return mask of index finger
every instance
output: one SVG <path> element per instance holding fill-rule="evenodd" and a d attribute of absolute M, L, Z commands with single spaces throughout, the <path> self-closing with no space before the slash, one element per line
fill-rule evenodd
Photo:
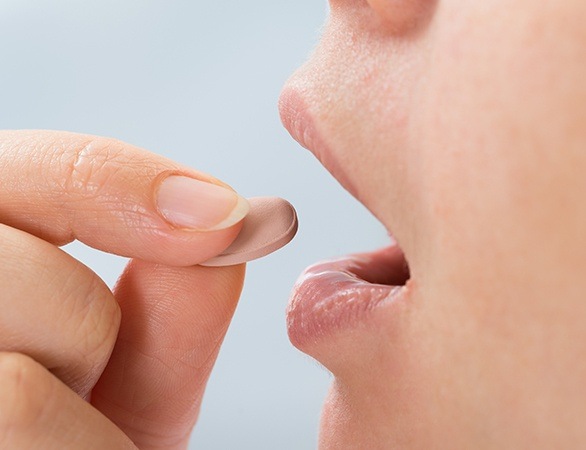
<path fill-rule="evenodd" d="M 248 203 L 226 184 L 208 175 L 178 164 L 168 159 L 117 140 L 67 132 L 26 130 L 22 131 L 0 131 L 0 222 L 30 233 L 56 245 L 63 245 L 77 239 L 92 247 L 111 253 L 158 263 L 181 266 L 198 264 L 222 252 L 237 236 L 241 226 L 240 220 L 248 213 Z"/>

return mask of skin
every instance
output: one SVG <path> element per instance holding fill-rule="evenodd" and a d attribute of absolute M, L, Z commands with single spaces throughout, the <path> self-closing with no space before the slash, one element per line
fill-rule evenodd
<path fill-rule="evenodd" d="M 586 363 L 583 357 L 586 351 L 586 200 L 586 28 L 586 5 L 579 0 L 527 0 L 475 2 L 460 0 L 330 0 L 331 12 L 320 43 L 311 58 L 287 83 L 280 104 L 284 114 L 292 97 L 299 96 L 317 134 L 306 143 L 338 179 L 390 230 L 404 251 L 411 273 L 409 302 L 401 307 L 375 310 L 369 327 L 359 325 L 300 347 L 329 369 L 335 379 L 322 413 L 320 449 L 391 448 L 583 448 L 586 444 Z M 326 157 L 318 148 L 317 139 L 330 150 Z"/>
<path fill-rule="evenodd" d="M 356 327 L 302 348 L 332 371 L 335 380 L 324 408 L 320 448 L 582 448 L 586 443 L 583 421 L 586 405 L 585 318 L 586 222 L 585 182 L 586 65 L 585 6 L 577 0 L 471 2 L 462 0 L 332 0 L 330 20 L 313 58 L 291 80 L 285 92 L 300 92 L 319 132 L 339 163 L 335 175 L 391 230 L 405 253 L 411 272 L 409 301 L 401 307 L 377 310 L 369 327 Z M 215 232 L 190 232 L 164 223 L 153 206 L 153 184 L 169 170 L 204 179 L 209 177 L 118 141 L 64 132 L 0 132 L 1 215 L 0 304 L 0 448 L 185 448 L 200 405 L 205 384 L 239 296 L 244 267 L 212 268 L 192 266 L 225 249 L 238 233 L 238 226 Z M 94 273 L 56 247 L 76 238 L 101 250 L 133 257 L 112 293 Z"/>

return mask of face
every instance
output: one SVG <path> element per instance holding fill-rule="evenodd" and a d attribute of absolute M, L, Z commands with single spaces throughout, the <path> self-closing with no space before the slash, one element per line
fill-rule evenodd
<path fill-rule="evenodd" d="M 301 144 L 311 150 L 336 178 L 384 224 L 397 242 L 379 251 L 323 262 L 306 270 L 295 287 L 288 313 L 291 342 L 330 369 L 335 380 L 324 406 L 320 437 L 320 448 L 552 448 L 564 448 L 586 442 L 586 358 L 586 49 L 586 4 L 581 0 L 488 0 L 331 0 L 330 16 L 321 41 L 310 60 L 289 80 L 279 100 L 283 123 Z"/>

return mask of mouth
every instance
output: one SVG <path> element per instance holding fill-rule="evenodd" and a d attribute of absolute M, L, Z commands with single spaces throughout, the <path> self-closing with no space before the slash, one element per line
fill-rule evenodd
<path fill-rule="evenodd" d="M 392 243 L 385 248 L 369 252 L 353 254 L 317 263 L 306 269 L 301 275 L 294 286 L 287 311 L 287 324 L 290 341 L 298 348 L 307 353 L 311 353 L 311 349 L 316 343 L 345 330 L 351 330 L 360 324 L 373 325 L 376 312 L 387 305 L 403 304 L 409 295 L 411 287 L 409 266 L 402 250 L 391 236 Z M 353 196 L 362 201 L 358 186 L 354 184 L 345 169 L 321 138 L 317 130 L 312 116 L 299 93 L 291 89 L 287 89 L 282 93 L 279 103 L 282 122 L 295 140 L 313 153 L 324 166 Z"/>

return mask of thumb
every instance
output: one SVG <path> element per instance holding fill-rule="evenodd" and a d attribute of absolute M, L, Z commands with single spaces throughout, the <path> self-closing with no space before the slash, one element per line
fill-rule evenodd
<path fill-rule="evenodd" d="M 115 289 L 115 295 L 122 310 L 122 320 L 118 339 L 110 360 L 91 397 L 92 404 L 111 420 L 142 449 L 186 449 L 191 430 L 196 421 L 205 387 L 241 292 L 245 265 L 216 268 L 200 267 L 171 267 L 134 260 L 129 263 Z"/>
<path fill-rule="evenodd" d="M 248 203 L 225 184 L 203 173 L 182 166 L 162 157 L 116 140 L 72 133 L 49 131 L 0 131 L 0 222 L 35 235 L 53 244 L 62 245 L 76 239 L 103 251 L 171 265 L 195 265 L 222 252 L 236 237 L 241 226 L 240 221 L 248 211 Z"/>

